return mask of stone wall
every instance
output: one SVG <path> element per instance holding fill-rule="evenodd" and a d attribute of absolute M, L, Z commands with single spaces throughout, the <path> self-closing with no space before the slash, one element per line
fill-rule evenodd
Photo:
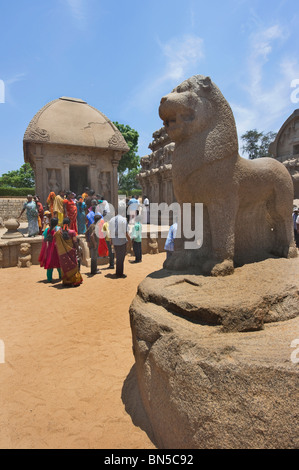
<path fill-rule="evenodd" d="M 174 144 L 168 136 L 164 127 L 153 133 L 153 140 L 149 145 L 149 147 L 152 151 L 152 153 L 141 158 L 141 169 L 138 175 L 138 180 L 142 188 L 143 196 L 146 195 L 149 199 L 150 203 L 160 203 L 164 202 L 170 205 L 176 200 L 173 192 L 172 179 L 172 154 L 174 150 Z"/>
<path fill-rule="evenodd" d="M 4 222 L 5 221 L 11 218 L 17 218 L 19 215 L 23 207 L 24 202 L 26 201 L 26 197 L 21 198 L 21 197 L 17 198 L 9 197 L 1 197 L 0 200 L 0 220 L 1 218 Z M 20 220 L 22 222 L 27 222 L 26 213 L 24 212 Z"/>

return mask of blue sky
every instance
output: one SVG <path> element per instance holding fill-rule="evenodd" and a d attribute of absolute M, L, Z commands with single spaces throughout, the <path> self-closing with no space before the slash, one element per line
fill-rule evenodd
<path fill-rule="evenodd" d="M 152 139 L 152 133 L 163 125 L 157 113 L 161 97 L 185 79 L 195 74 L 209 75 L 221 90 L 233 109 L 239 136 L 247 130 L 256 128 L 260 131 L 277 131 L 286 119 L 299 105 L 299 0 L 183 0 L 115 0 L 110 2 L 99 0 L 12 0 L 0 3 L 0 84 L 4 85 L 4 97 L 0 90 L 0 174 L 20 167 L 23 163 L 23 135 L 34 114 L 49 101 L 64 96 L 80 98 L 97 108 L 114 121 L 129 125 L 139 132 L 139 156 L 150 153 L 148 146 Z"/>

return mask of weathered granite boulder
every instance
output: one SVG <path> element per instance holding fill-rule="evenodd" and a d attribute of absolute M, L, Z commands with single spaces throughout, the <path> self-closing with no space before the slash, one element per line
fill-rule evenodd
<path fill-rule="evenodd" d="M 262 262 L 249 264 L 236 269 L 235 273 L 228 277 L 213 277 L 179 272 L 175 273 L 164 270 L 157 271 L 148 276 L 138 287 L 138 296 L 147 303 L 152 303 L 162 307 L 169 311 L 192 321 L 210 325 L 221 325 L 222 331 L 249 331 L 262 329 L 264 324 L 275 321 L 282 321 L 293 318 L 299 314 L 299 263 L 297 259 L 288 260 L 282 259 L 269 259 Z"/>
<path fill-rule="evenodd" d="M 162 270 L 150 275 L 140 284 L 137 295 L 130 307 L 130 315 L 137 379 L 140 396 L 152 429 L 156 445 L 161 448 L 299 448 L 299 365 L 291 360 L 292 349 L 291 345 L 299 335 L 298 299 L 299 287 L 299 260 L 270 259 L 238 268 L 229 278 L 213 278 L 174 273 L 170 276 Z"/>

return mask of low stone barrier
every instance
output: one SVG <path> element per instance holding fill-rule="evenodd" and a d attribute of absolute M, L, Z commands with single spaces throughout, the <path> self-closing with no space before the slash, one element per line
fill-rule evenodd
<path fill-rule="evenodd" d="M 0 238 L 0 268 L 17 267 L 19 262 L 19 258 L 22 257 L 22 249 L 20 245 L 29 244 L 28 255 L 30 255 L 30 265 L 39 265 L 38 259 L 42 244 L 43 236 L 37 236 L 33 238 L 28 238 L 26 235 L 20 238 L 6 239 Z M 162 231 L 157 231 L 156 237 L 150 237 L 150 235 L 142 239 L 142 253 L 154 255 L 160 252 L 164 251 L 165 238 L 168 234 Z M 90 267 L 90 258 L 89 249 L 84 235 L 79 235 L 79 242 L 82 249 L 82 258 L 81 262 L 83 266 Z M 104 265 L 108 263 L 108 258 L 98 258 L 98 265 Z M 128 253 L 133 254 L 133 249 L 131 244 L 131 249 L 128 245 Z M 24 228 L 18 230 L 24 233 Z M 5 229 L 1 231 L 5 233 Z"/>

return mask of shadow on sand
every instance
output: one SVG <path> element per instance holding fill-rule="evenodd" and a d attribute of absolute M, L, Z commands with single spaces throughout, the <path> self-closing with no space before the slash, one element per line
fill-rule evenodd
<path fill-rule="evenodd" d="M 122 390 L 121 398 L 124 405 L 126 411 L 130 416 L 134 425 L 140 428 L 144 431 L 155 446 L 157 447 L 155 441 L 154 436 L 151 425 L 147 416 L 140 396 L 137 379 L 136 370 L 136 365 L 134 364 L 131 369 L 124 382 Z"/>

